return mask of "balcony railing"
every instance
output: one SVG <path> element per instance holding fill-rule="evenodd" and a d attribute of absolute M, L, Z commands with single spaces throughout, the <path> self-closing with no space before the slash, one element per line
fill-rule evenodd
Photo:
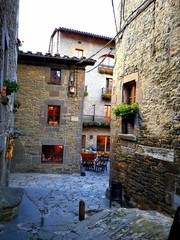
<path fill-rule="evenodd" d="M 109 116 L 98 116 L 94 115 L 96 116 L 92 115 L 83 115 L 83 126 L 94 126 L 105 127 L 109 127 L 110 125 L 110 120 L 111 120 Z"/>
<path fill-rule="evenodd" d="M 111 96 L 112 92 L 111 88 L 102 88 L 102 95 L 101 95 L 103 100 L 111 100 Z"/>
<path fill-rule="evenodd" d="M 107 65 L 100 65 L 98 68 L 98 72 L 103 74 L 107 74 L 112 75 L 113 73 L 113 66 Z"/>

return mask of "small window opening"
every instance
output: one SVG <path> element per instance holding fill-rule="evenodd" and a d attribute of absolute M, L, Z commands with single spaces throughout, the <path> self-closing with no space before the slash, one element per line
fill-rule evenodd
<path fill-rule="evenodd" d="M 134 134 L 134 119 L 122 119 L 122 133 L 125 134 Z"/>
<path fill-rule="evenodd" d="M 51 69 L 50 83 L 55 84 L 61 84 L 61 70 L 59 69 Z"/>
<path fill-rule="evenodd" d="M 41 162 L 44 163 L 63 163 L 63 154 L 64 146 L 62 145 L 42 145 Z"/>
<path fill-rule="evenodd" d="M 53 106 L 49 105 L 48 108 L 48 118 L 47 123 L 51 125 L 56 125 L 60 123 L 60 106 Z"/>

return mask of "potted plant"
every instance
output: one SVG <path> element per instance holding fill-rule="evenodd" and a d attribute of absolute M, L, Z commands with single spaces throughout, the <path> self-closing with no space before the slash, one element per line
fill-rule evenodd
<path fill-rule="evenodd" d="M 124 118 L 134 117 L 138 111 L 138 105 L 139 104 L 135 103 L 131 105 L 125 103 L 121 103 L 123 104 L 120 104 L 113 108 L 113 115 L 114 113 L 116 117 L 119 117 L 120 116 Z"/>
<path fill-rule="evenodd" d="M 84 97 L 87 96 L 88 96 L 88 92 L 86 91 L 84 91 Z"/>
<path fill-rule="evenodd" d="M 4 85 L 6 88 L 6 95 L 9 95 L 14 92 L 17 92 L 19 88 L 19 84 L 18 86 L 17 82 L 13 81 L 6 80 L 4 81 Z"/>
<path fill-rule="evenodd" d="M 16 100 L 15 98 L 14 103 L 14 108 L 18 109 L 19 108 L 21 107 L 22 103 L 20 100 Z"/>
<path fill-rule="evenodd" d="M 103 99 L 107 100 L 111 100 L 111 93 L 103 93 L 102 96 Z"/>

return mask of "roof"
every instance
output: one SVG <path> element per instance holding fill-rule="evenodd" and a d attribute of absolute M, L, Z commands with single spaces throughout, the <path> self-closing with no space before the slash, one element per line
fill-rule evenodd
<path fill-rule="evenodd" d="M 66 55 L 62 56 L 59 55 L 61 54 L 56 54 L 53 56 L 49 53 L 44 54 L 40 52 L 34 53 L 33 53 L 30 51 L 27 52 L 19 51 L 18 56 L 18 63 L 22 62 L 25 63 L 32 64 L 37 63 L 35 64 L 43 65 L 52 63 L 69 65 L 74 66 L 72 65 L 80 66 L 84 66 L 84 67 L 88 65 L 92 66 L 95 64 L 96 60 L 83 57 L 84 58 L 70 57 Z"/>
<path fill-rule="evenodd" d="M 112 38 L 113 40 L 113 38 L 105 36 L 100 35 L 87 32 L 76 30 L 63 27 L 58 27 L 60 28 L 55 28 L 53 34 L 52 32 L 51 39 L 55 34 L 55 33 L 59 31 L 62 32 L 74 33 L 75 34 L 84 36 L 89 37 L 100 39 L 110 41 Z"/>

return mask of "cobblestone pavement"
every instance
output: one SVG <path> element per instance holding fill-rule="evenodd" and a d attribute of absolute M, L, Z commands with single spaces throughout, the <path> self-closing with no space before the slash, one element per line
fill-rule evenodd
<path fill-rule="evenodd" d="M 22 201 L 20 205 L 18 215 L 10 222 L 0 224 L 0 240 L 7 240 L 73 240 L 79 239 L 84 240 L 89 239 L 98 240 L 102 239 L 104 240 L 109 239 L 113 240 L 120 239 L 126 240 L 135 239 L 166 239 L 172 223 L 172 219 L 160 214 L 152 212 L 143 212 L 137 209 L 129 209 L 119 208 L 119 204 L 115 203 L 109 210 L 109 201 L 105 196 L 105 192 L 109 184 L 109 171 L 101 172 L 92 172 L 88 171 L 84 177 L 79 174 L 74 174 L 70 175 L 64 174 L 52 174 L 24 173 L 11 174 L 10 187 L 17 187 L 25 189 Z M 85 200 L 86 220 L 79 222 L 79 200 Z"/>

